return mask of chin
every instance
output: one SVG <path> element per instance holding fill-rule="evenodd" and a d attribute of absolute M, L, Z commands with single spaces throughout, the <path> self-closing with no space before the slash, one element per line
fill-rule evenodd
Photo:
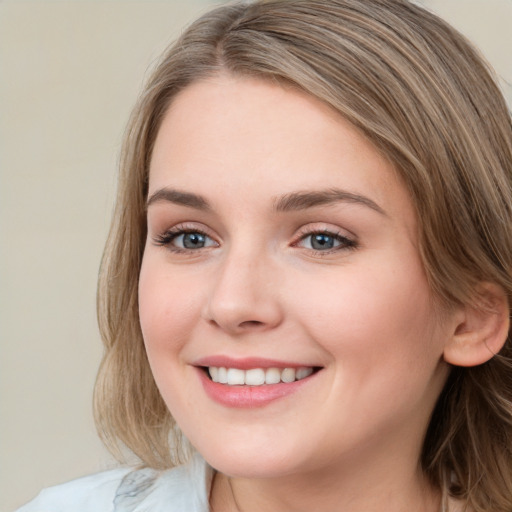
<path fill-rule="evenodd" d="M 282 453 L 279 453 L 274 450 L 260 448 L 252 449 L 229 449 L 221 451 L 215 450 L 204 450 L 201 452 L 208 464 L 218 471 L 230 477 L 258 479 L 276 478 L 289 475 L 298 472 L 300 467 L 304 467 L 304 462 L 294 460 Z"/>

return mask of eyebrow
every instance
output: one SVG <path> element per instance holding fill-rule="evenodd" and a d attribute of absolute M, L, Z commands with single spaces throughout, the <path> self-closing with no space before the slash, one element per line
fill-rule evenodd
<path fill-rule="evenodd" d="M 295 192 L 288 194 L 276 199 L 274 205 L 275 211 L 282 212 L 302 210 L 318 206 L 327 205 L 339 202 L 344 202 L 358 204 L 368 207 L 385 216 L 387 216 L 386 212 L 375 202 L 368 197 L 339 189 L 334 188 L 332 189 L 313 191 Z"/>
<path fill-rule="evenodd" d="M 189 207 L 204 211 L 209 211 L 211 208 L 207 200 L 203 197 L 199 195 L 174 189 L 164 188 L 158 190 L 149 197 L 146 203 L 146 209 L 153 203 L 164 201 L 173 203 L 175 204 Z"/>
<path fill-rule="evenodd" d="M 275 199 L 273 207 L 275 211 L 280 212 L 298 211 L 339 202 L 359 204 L 368 207 L 382 215 L 387 216 L 386 212 L 374 201 L 365 196 L 334 188 L 332 189 L 313 191 L 300 191 L 287 194 Z M 211 207 L 209 203 L 203 196 L 193 193 L 167 188 L 163 188 L 158 190 L 149 197 L 146 203 L 146 209 L 152 204 L 163 201 L 204 211 L 210 211 Z"/>

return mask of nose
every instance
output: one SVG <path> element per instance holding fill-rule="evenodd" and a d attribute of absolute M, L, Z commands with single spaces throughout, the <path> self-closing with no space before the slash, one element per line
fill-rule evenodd
<path fill-rule="evenodd" d="M 263 331 L 277 327 L 282 322 L 283 314 L 279 298 L 278 272 L 270 260 L 261 254 L 242 254 L 233 252 L 227 256 L 217 270 L 203 313 L 204 318 L 211 324 L 231 334 L 239 335 L 250 332 Z"/>

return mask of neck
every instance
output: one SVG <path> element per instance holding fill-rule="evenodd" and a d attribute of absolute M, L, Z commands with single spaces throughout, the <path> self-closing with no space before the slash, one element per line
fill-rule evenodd
<path fill-rule="evenodd" d="M 438 512 L 440 508 L 440 493 L 431 486 L 420 470 L 415 468 L 409 471 L 399 471 L 395 468 L 379 468 L 374 465 L 371 469 L 351 466 L 348 471 L 342 472 L 334 467 L 302 475 L 291 475 L 274 479 L 251 479 L 231 477 L 218 473 L 215 478 L 211 496 L 211 512 L 254 512 L 264 510 L 270 512 L 309 512 L 313 511 L 352 512 L 408 512 L 412 510 L 419 512 Z"/>

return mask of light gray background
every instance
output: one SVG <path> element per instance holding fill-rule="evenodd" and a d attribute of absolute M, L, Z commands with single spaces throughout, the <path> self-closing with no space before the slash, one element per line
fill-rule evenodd
<path fill-rule="evenodd" d="M 126 120 L 149 67 L 182 27 L 210 4 L 209 0 L 166 1 L 86 0 L 50 1 L 0 0 L 0 394 L 0 511 L 10 511 L 35 495 L 40 488 L 112 466 L 113 462 L 96 438 L 90 406 L 93 383 L 102 348 L 95 321 L 95 292 L 97 271 L 111 211 L 120 141 Z M 512 0 L 427 0 L 420 2 L 439 12 L 477 44 L 502 76 L 505 93 L 512 104 L 512 63 Z"/>

